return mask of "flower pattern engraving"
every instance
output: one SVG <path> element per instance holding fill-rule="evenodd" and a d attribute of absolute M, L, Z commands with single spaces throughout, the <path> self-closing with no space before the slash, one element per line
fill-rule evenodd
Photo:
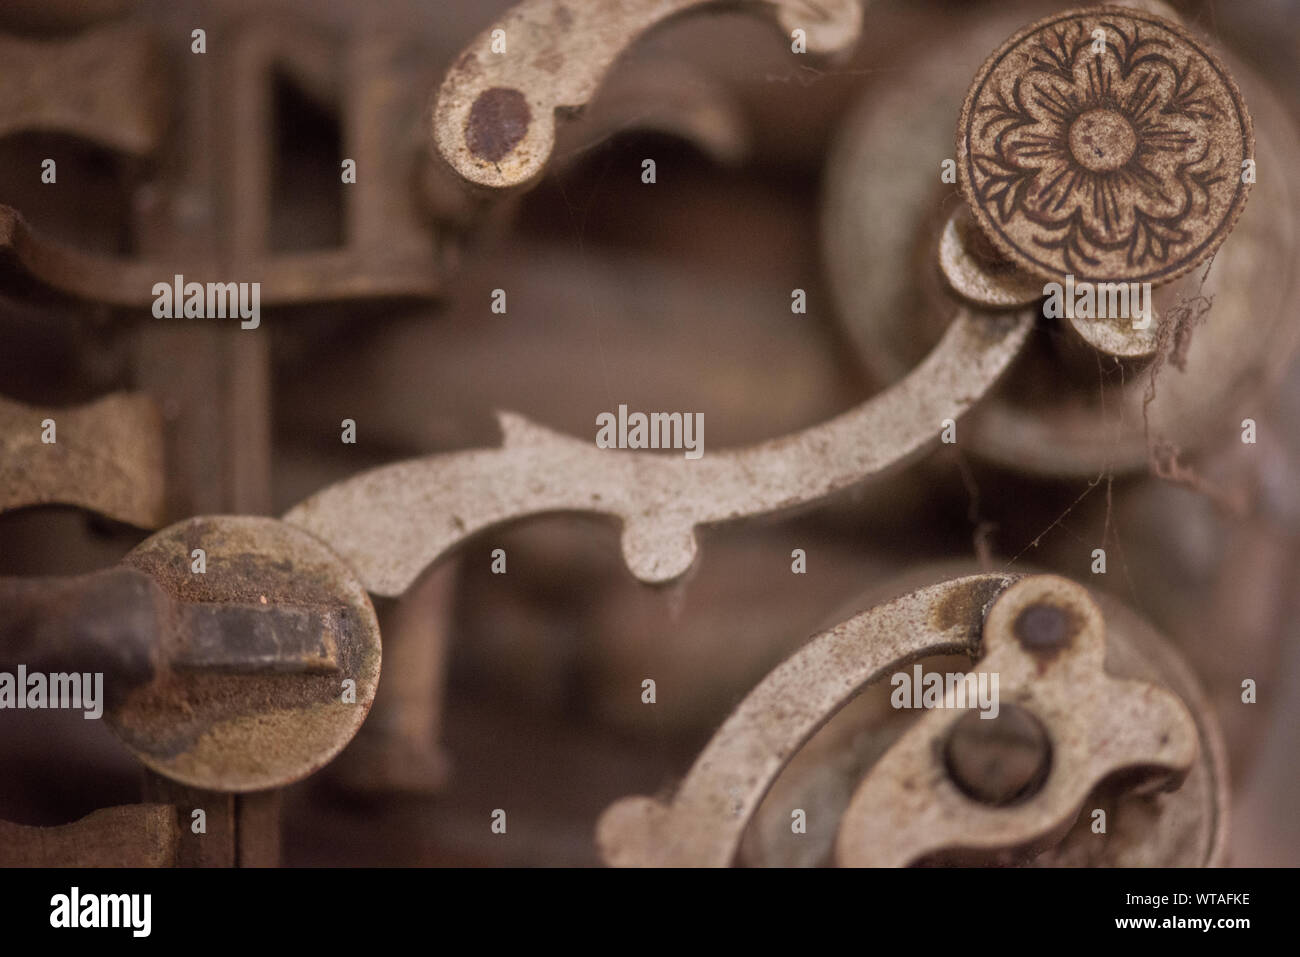
<path fill-rule="evenodd" d="M 1001 251 L 1022 268 L 1051 279 L 1071 272 L 1079 279 L 1145 281 L 1171 279 L 1208 257 L 1232 228 L 1246 198 L 1241 164 L 1254 153 L 1250 121 L 1234 82 L 1208 51 L 1180 28 L 1158 18 L 1116 8 L 1094 8 L 1048 18 L 1016 35 L 984 65 L 967 98 L 958 139 L 963 189 L 979 223 Z"/>

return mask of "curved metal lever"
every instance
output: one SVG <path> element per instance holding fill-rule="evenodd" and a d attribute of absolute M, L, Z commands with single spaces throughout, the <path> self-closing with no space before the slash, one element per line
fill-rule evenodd
<path fill-rule="evenodd" d="M 960 720 L 992 728 L 978 713 L 951 706 L 925 714 L 872 768 L 841 819 L 837 858 L 847 865 L 905 865 L 939 851 L 958 850 L 985 855 L 1036 847 L 1067 831 L 1089 791 L 1106 775 L 1123 769 L 1173 784 L 1189 771 L 1198 755 L 1198 730 L 1190 712 L 1174 694 L 1150 682 L 1112 678 L 1104 673 L 1105 627 L 1101 612 L 1081 586 L 1055 576 L 976 575 L 931 586 L 870 610 L 814 638 L 755 687 L 716 733 L 668 804 L 646 797 L 627 797 L 610 806 L 599 821 L 596 838 L 607 863 L 625 866 L 728 866 L 734 859 L 745 829 L 783 768 L 824 723 L 870 683 L 927 655 L 985 652 L 978 668 L 1004 678 L 1003 709 L 1018 709 L 1046 728 L 1041 773 L 1029 791 L 998 807 L 960 791 L 945 763 L 944 737 Z M 980 772 L 984 755 L 975 755 L 966 762 Z"/>
<path fill-rule="evenodd" d="M 978 316 L 962 310 L 931 354 L 905 380 L 839 416 L 802 432 L 743 449 L 709 453 L 694 461 L 648 453 L 607 450 L 534 424 L 512 413 L 500 414 L 505 443 L 499 448 L 436 455 L 376 468 L 322 490 L 287 512 L 283 519 L 322 538 L 355 569 L 369 592 L 400 596 L 429 564 L 475 533 L 508 520 L 541 513 L 567 511 L 603 513 L 622 520 L 622 555 L 633 574 L 646 583 L 666 583 L 686 573 L 697 555 L 696 527 L 809 503 L 907 461 L 937 443 L 945 419 L 956 420 L 992 387 L 1020 350 L 1034 321 L 1030 313 Z"/>
<path fill-rule="evenodd" d="M 827 720 L 864 688 L 896 668 L 929 655 L 971 653 L 977 648 L 986 604 L 1015 580 L 1015 576 L 990 574 L 967 577 L 930 586 L 864 612 L 814 638 L 768 675 L 738 706 L 702 752 L 669 805 L 647 797 L 627 797 L 608 807 L 598 823 L 597 841 L 606 863 L 623 866 L 728 866 L 734 858 L 746 826 L 784 766 Z"/>
<path fill-rule="evenodd" d="M 475 184 L 500 189 L 521 186 L 542 172 L 555 146 L 557 111 L 580 109 L 592 99 L 616 58 L 641 35 L 664 20 L 713 4 L 716 0 L 603 0 L 598 4 L 585 4 L 577 14 L 559 0 L 527 0 L 511 8 L 499 21 L 481 34 L 455 63 L 439 88 L 433 111 L 431 135 L 436 148 L 460 177 Z M 743 7 L 769 7 L 784 31 L 804 29 L 810 52 L 839 53 L 857 40 L 863 18 L 860 0 L 744 0 Z"/>

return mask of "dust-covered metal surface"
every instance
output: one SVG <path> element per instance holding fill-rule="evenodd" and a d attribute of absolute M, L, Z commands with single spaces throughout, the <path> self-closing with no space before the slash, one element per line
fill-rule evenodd
<path fill-rule="evenodd" d="M 0 511 L 44 504 L 75 505 L 142 528 L 156 528 L 163 520 L 165 474 L 161 415 L 154 400 L 143 394 L 114 394 L 83 405 L 59 409 L 33 407 L 0 398 Z"/>
<path fill-rule="evenodd" d="M 726 866 L 732 862 L 744 830 L 780 770 L 823 723 L 867 684 L 885 677 L 890 670 L 930 654 L 973 652 L 980 640 L 985 605 L 1014 581 L 1014 576 L 983 575 L 937 584 L 863 613 L 812 640 L 759 684 L 718 730 L 668 804 L 646 797 L 626 798 L 611 806 L 601 818 L 596 836 L 606 862 L 622 866 Z"/>
<path fill-rule="evenodd" d="M 1193 772 L 1199 779 L 1162 809 L 1165 826 L 1142 838 L 1131 834 L 1115 863 L 1198 866 L 1220 862 L 1224 838 L 1222 754 L 1214 724 L 1204 733 L 1178 695 L 1153 681 L 1115 678 L 1105 672 L 1107 629 L 1100 610 L 1083 588 L 1056 576 L 979 576 L 960 578 L 920 590 L 864 613 L 815 638 L 765 679 L 724 723 L 669 802 L 643 797 L 624 798 L 607 809 L 598 826 L 598 840 L 607 863 L 625 866 L 726 866 L 734 861 L 742 836 L 782 769 L 819 728 L 866 686 L 931 655 L 965 653 L 973 658 L 959 701 L 950 686 L 943 706 L 925 713 L 867 772 L 840 818 L 835 857 L 844 866 L 901 866 L 922 861 L 973 864 L 1022 863 L 1059 844 L 1075 824 L 1083 803 L 1104 779 L 1128 769 L 1125 788 L 1150 795 L 1152 788 L 1177 791 Z M 996 713 L 975 706 L 974 677 L 997 675 Z"/>
<path fill-rule="evenodd" d="M 166 78 L 158 51 L 147 28 L 140 24 L 107 26 L 64 41 L 43 41 L 0 36 L 0 59 L 6 66 L 0 77 L 0 136 L 23 131 L 60 131 L 136 156 L 147 157 L 158 147 L 166 126 L 168 102 Z"/>
<path fill-rule="evenodd" d="M 980 263 L 992 250 L 1002 269 L 1015 266 L 982 230 L 978 242 L 962 242 L 954 197 L 927 166 L 908 164 L 910 155 L 948 156 L 952 148 L 952 121 L 989 51 L 1024 27 L 1025 12 L 985 10 L 932 26 L 932 57 L 904 58 L 893 75 L 849 113 L 829 159 L 822 245 L 847 330 L 864 362 L 883 382 L 897 381 L 940 334 L 953 298 L 1006 309 L 1034 293 L 1027 276 L 1038 276 L 1038 301 L 1047 298 L 1049 281 L 1061 286 L 1057 313 L 1032 340 L 1014 388 L 1002 390 L 971 417 L 970 449 L 1003 467 L 1047 475 L 1092 477 L 1108 469 L 1124 473 L 1147 468 L 1157 446 L 1190 455 L 1223 439 L 1268 391 L 1295 354 L 1296 329 L 1284 318 L 1298 287 L 1294 225 L 1299 196 L 1290 177 L 1259 178 L 1242 186 L 1242 202 L 1216 235 L 1217 254 L 1194 269 L 1156 280 L 1145 304 L 1151 306 L 1150 326 L 1134 330 L 1134 317 L 1104 318 L 1064 309 L 1066 273 L 1083 283 L 1090 272 L 1061 269 L 1049 276 L 1012 267 L 1016 282 Z M 1254 162 L 1294 155 L 1300 144 L 1293 115 L 1265 80 L 1239 59 L 1220 50 L 1255 121 Z M 1073 359 L 1052 330 L 1062 325 L 1103 356 L 1102 368 L 1088 351 Z M 898 270 L 920 243 L 943 269 Z M 1249 173 L 1238 166 L 1222 176 L 1230 186 Z M 1149 363 L 1157 355 L 1174 356 L 1174 366 Z M 1161 3 L 1155 16 L 1163 20 L 1177 15 Z M 1117 51 L 1112 32 L 1107 49 Z"/>
<path fill-rule="evenodd" d="M 322 767 L 351 739 L 366 717 L 378 683 L 381 656 L 377 621 L 368 597 L 347 568 L 315 539 L 272 518 L 218 516 L 187 520 L 158 533 L 129 553 L 124 564 L 148 573 L 183 611 L 175 631 L 162 636 L 161 656 L 176 668 L 160 670 L 152 683 L 133 689 L 107 717 L 120 737 L 146 765 L 184 784 L 224 791 L 249 791 L 285 785 Z M 195 550 L 202 550 L 204 571 L 195 571 Z M 261 619 L 250 627 L 247 617 Z"/>
<path fill-rule="evenodd" d="M 1227 238 L 1246 203 L 1253 179 L 1243 175 L 1256 145 L 1250 115 L 1234 80 L 1206 43 L 1175 21 L 1133 9 L 1082 8 L 1051 15 L 1018 31 L 989 56 L 971 84 L 957 126 L 957 167 L 962 193 L 985 234 L 1015 265 L 1050 281 L 1069 274 L 1090 282 L 1168 282 L 1203 262 Z"/>
<path fill-rule="evenodd" d="M 10 284 L 42 298 L 106 305 L 124 309 L 151 309 L 158 300 L 155 284 L 180 277 L 221 275 L 224 264 L 217 257 L 146 261 L 116 258 L 86 252 L 41 235 L 29 227 L 18 210 L 0 204 L 0 266 L 10 274 Z M 268 305 L 291 305 L 381 298 L 433 298 L 439 293 L 441 279 L 434 259 L 398 249 L 394 255 L 381 257 L 380 269 L 370 270 L 376 256 L 341 250 L 306 254 L 284 254 L 270 259 L 254 272 L 263 290 L 258 297 Z"/>
<path fill-rule="evenodd" d="M 577 112 L 592 99 L 617 57 L 649 29 L 668 19 L 710 6 L 709 0 L 619 0 L 603 3 L 557 3 L 550 0 L 524 0 L 466 47 L 441 83 L 431 112 L 431 137 L 439 153 L 459 176 L 473 184 L 499 189 L 525 185 L 542 173 L 555 145 L 557 112 Z M 862 20 L 862 5 L 856 0 L 824 0 L 818 4 L 800 0 L 745 0 L 743 7 L 774 16 L 784 32 L 803 31 L 809 51 L 825 54 L 843 53 L 856 41 Z"/>
<path fill-rule="evenodd" d="M 136 804 L 101 809 L 78 821 L 56 827 L 31 827 L 0 821 L 0 867 L 121 868 L 150 868 L 175 866 L 179 835 L 174 808 L 168 804 Z"/>
<path fill-rule="evenodd" d="M 1102 780 L 1121 771 L 1136 771 L 1128 785 L 1141 790 L 1152 778 L 1169 791 L 1181 785 L 1198 755 L 1197 729 L 1188 708 L 1171 692 L 1149 683 L 1117 679 L 1104 673 L 1107 628 L 1100 609 L 1081 586 L 1055 576 L 1029 576 L 1009 588 L 994 601 L 983 624 L 982 654 L 972 673 L 999 676 L 1000 713 L 995 718 L 961 707 L 930 711 L 891 748 L 858 787 L 844 815 L 837 842 L 837 859 L 848 866 L 903 866 L 944 852 L 968 863 L 1010 862 L 1057 843 L 1074 823 L 1086 799 Z M 1020 711 L 1040 725 L 1047 751 L 1026 775 L 1021 789 L 996 802 L 971 794 L 972 786 L 992 791 L 1008 783 L 995 780 L 1011 758 L 1003 751 L 972 755 L 988 745 L 961 732 L 974 721 L 991 729 L 983 734 L 1007 733 L 996 726 Z M 1164 857 L 1149 864 L 1209 863 L 1205 840 L 1193 848 L 1163 846 Z M 953 763 L 944 757 L 956 758 L 965 776 L 953 776 Z"/>
<path fill-rule="evenodd" d="M 555 433 L 512 413 L 499 416 L 505 441 L 500 449 L 448 454 L 380 468 L 323 491 L 291 509 L 284 518 L 325 540 L 358 570 L 368 590 L 385 595 L 400 595 L 426 567 L 466 537 L 508 520 L 549 511 L 599 512 L 621 519 L 623 558 L 634 575 L 646 582 L 666 582 L 685 574 L 697 557 L 696 527 L 807 504 L 903 463 L 938 442 L 946 422 L 960 418 L 1001 376 L 1031 329 L 1030 315 L 994 316 L 961 315 L 929 357 L 902 383 L 832 420 L 802 432 L 747 449 L 717 452 L 698 459 L 607 450 Z"/>
<path fill-rule="evenodd" d="M 1294 300 L 1299 289 L 1295 31 L 1278 9 L 1208 0 L 1148 0 L 1066 13 L 1052 0 L 1015 3 L 408 0 L 10 0 L 0 14 L 0 277 L 0 861 L 25 865 L 230 867 L 290 865 L 975 865 L 1165 867 L 1296 861 L 1293 655 L 1300 511 Z M 1136 280 L 1130 315 L 1091 316 L 1078 281 Z M 976 707 L 894 691 L 929 677 L 974 681 Z M 666 424 L 655 442 L 623 435 L 623 411 Z"/>

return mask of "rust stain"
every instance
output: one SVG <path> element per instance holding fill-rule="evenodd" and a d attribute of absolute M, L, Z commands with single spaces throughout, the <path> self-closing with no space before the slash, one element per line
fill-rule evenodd
<path fill-rule="evenodd" d="M 465 134 L 466 143 L 472 155 L 495 163 L 506 156 L 526 135 L 531 119 L 531 114 L 526 98 L 518 89 L 494 87 L 481 92 L 471 108 Z"/>
<path fill-rule="evenodd" d="M 954 590 L 946 597 L 936 604 L 931 614 L 931 623 L 937 630 L 946 631 L 959 627 L 964 629 L 969 644 L 974 647 L 980 642 L 986 609 L 994 598 L 1004 590 L 1009 582 L 998 579 L 988 579 L 974 583 L 968 588 Z"/>

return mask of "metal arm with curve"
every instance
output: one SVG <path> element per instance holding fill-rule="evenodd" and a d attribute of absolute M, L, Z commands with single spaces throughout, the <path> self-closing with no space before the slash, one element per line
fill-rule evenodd
<path fill-rule="evenodd" d="M 994 385 L 1020 351 L 1034 321 L 1031 312 L 982 317 L 962 309 L 932 353 L 903 381 L 837 417 L 806 430 L 751 447 L 706 454 L 697 460 L 597 448 L 593 443 L 560 434 L 511 413 L 500 414 L 505 439 L 502 447 L 434 455 L 377 468 L 326 488 L 285 513 L 283 519 L 320 537 L 355 569 L 369 592 L 387 596 L 401 595 L 427 566 L 469 537 L 492 526 L 529 515 L 558 512 L 595 512 L 622 520 L 622 553 L 629 568 L 642 582 L 665 583 L 684 575 L 697 555 L 696 527 L 804 505 L 910 460 L 936 444 L 945 419 L 957 420 Z"/>

